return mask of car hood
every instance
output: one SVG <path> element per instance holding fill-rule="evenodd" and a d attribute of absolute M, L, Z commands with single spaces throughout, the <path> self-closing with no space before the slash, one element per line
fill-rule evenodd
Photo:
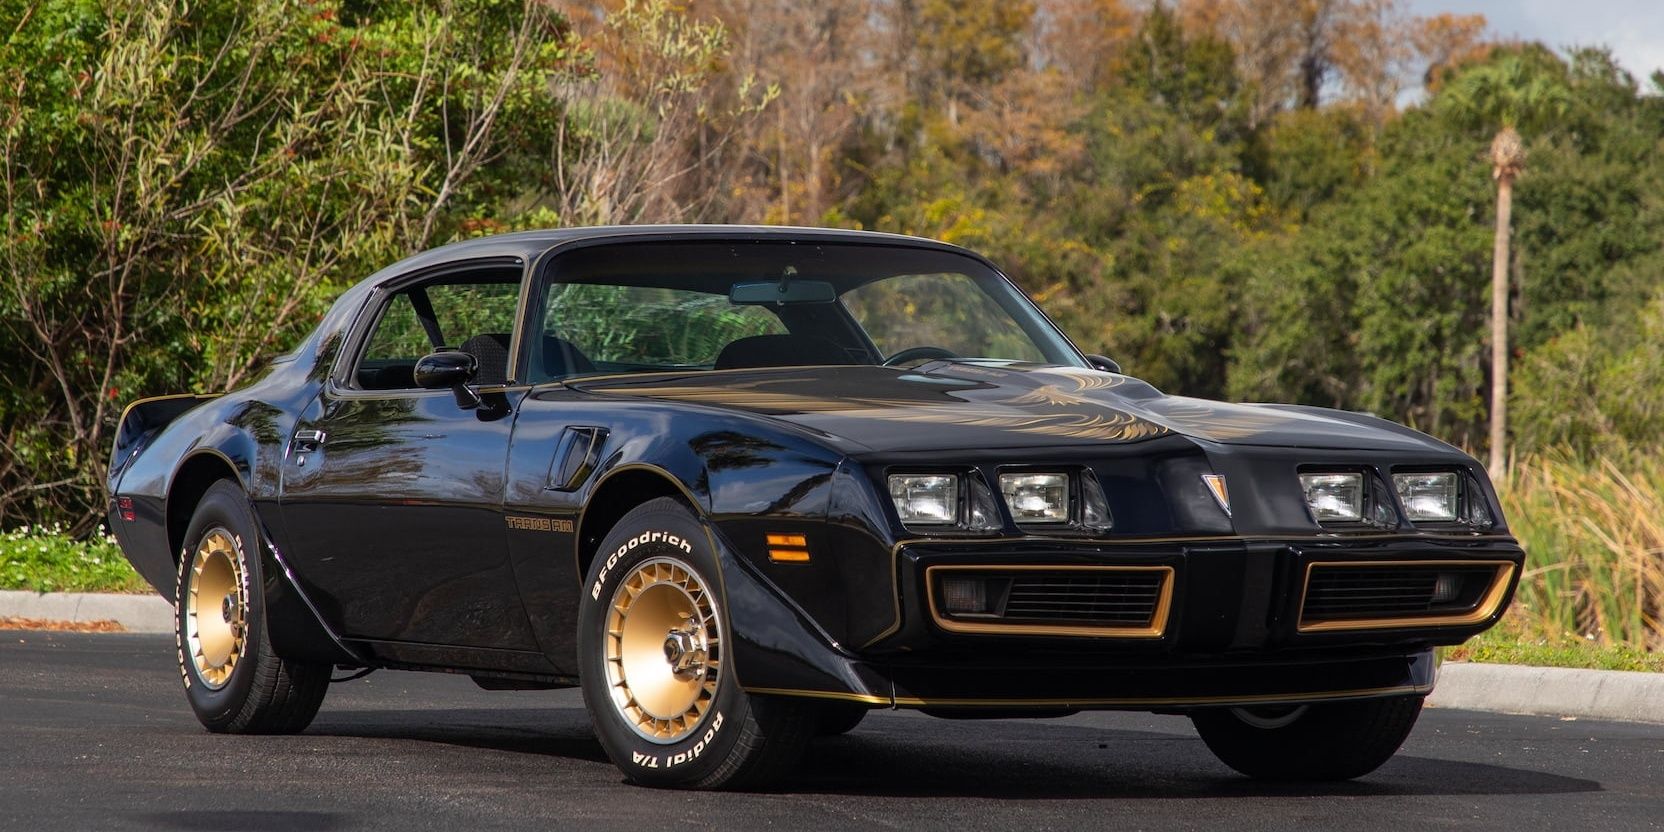
<path fill-rule="evenodd" d="M 983 362 L 937 361 L 906 369 L 867 365 L 749 370 L 571 380 L 566 386 L 594 394 L 693 403 L 758 414 L 859 443 L 876 451 L 1049 447 L 1137 442 L 1176 434 L 1218 443 L 1371 450 L 1448 450 L 1428 437 L 1394 425 L 1344 412 L 1268 405 L 1234 404 L 1167 395 L 1132 377 L 1089 370 L 1041 365 Z"/>

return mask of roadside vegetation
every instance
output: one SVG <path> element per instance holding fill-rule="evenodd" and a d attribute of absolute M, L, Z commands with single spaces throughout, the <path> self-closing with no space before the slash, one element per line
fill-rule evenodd
<path fill-rule="evenodd" d="M 532 0 L 273 0 L 253 4 L 228 0 L 0 0 L 0 391 L 0 580 L 11 586 L 123 580 L 98 532 L 105 460 L 122 407 L 144 395 L 220 391 L 246 382 L 305 332 L 344 287 L 407 253 L 465 237 L 531 227 L 669 221 L 834 225 L 921 234 L 987 252 L 1082 345 L 1171 393 L 1367 410 L 1508 462 L 1497 483 L 1531 558 L 1509 626 L 1519 641 L 1663 651 L 1664 231 L 1664 73 L 1626 73 L 1605 51 L 1496 40 L 1477 16 L 1413 13 L 1399 0 L 836 0 L 609 0 L 581 5 Z M 1490 400 L 1502 366 L 1510 367 L 1506 399 Z M 1499 198 L 1513 216 L 1498 228 Z"/>
<path fill-rule="evenodd" d="M 45 592 L 109 592 L 128 593 L 148 592 L 152 589 L 133 569 L 121 553 L 113 537 L 104 535 L 102 527 L 92 540 L 76 540 L 58 526 L 44 527 L 24 527 L 0 534 L 0 589 Z"/>
<path fill-rule="evenodd" d="M 1565 454 L 1519 460 L 1501 484 L 1505 512 L 1513 530 L 1528 551 L 1528 561 L 1504 632 L 1554 648 L 1586 646 L 1647 651 L 1664 658 L 1664 628 L 1660 628 L 1660 604 L 1664 602 L 1664 463 L 1655 457 L 1634 457 L 1585 463 Z"/>

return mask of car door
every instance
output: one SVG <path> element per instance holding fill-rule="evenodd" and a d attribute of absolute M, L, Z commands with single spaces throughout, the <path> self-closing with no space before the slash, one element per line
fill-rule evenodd
<path fill-rule="evenodd" d="M 286 555 L 325 619 L 344 637 L 375 642 L 523 650 L 535 649 L 508 563 L 502 511 L 505 465 L 518 394 L 502 389 L 509 375 L 507 343 L 516 321 L 521 268 L 476 264 L 381 293 L 366 311 L 373 323 L 360 328 L 345 357 L 351 367 L 335 374 L 298 424 L 284 463 L 281 509 L 288 534 Z M 452 391 L 416 389 L 412 372 L 416 359 L 443 342 L 461 345 L 481 359 L 480 380 L 486 404 L 467 408 Z"/>

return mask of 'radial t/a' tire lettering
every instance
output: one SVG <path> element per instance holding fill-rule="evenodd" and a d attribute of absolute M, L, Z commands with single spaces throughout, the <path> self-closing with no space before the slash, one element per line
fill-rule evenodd
<path fill-rule="evenodd" d="M 678 501 L 661 497 L 632 510 L 609 532 L 590 568 L 580 606 L 578 635 L 582 692 L 598 738 L 612 761 L 632 780 L 645 785 L 714 788 L 753 787 L 794 767 L 816 727 L 814 703 L 746 694 L 731 672 L 731 625 L 724 606 L 716 557 L 704 525 Z"/>

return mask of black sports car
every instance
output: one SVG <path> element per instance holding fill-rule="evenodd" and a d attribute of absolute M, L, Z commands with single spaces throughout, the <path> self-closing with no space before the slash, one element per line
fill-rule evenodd
<path fill-rule="evenodd" d="M 454 244 L 398 262 L 343 294 L 310 337 L 243 390 L 136 402 L 123 416 L 108 476 L 110 523 L 132 563 L 177 606 L 179 666 L 191 709 L 213 732 L 297 732 L 313 719 L 336 668 L 435 670 L 467 674 L 488 690 L 581 687 L 602 746 L 633 781 L 704 788 L 752 783 L 787 770 L 813 736 L 851 730 L 869 708 L 910 708 L 949 718 L 1052 716 L 1090 708 L 1187 713 L 1210 748 L 1235 769 L 1257 777 L 1339 779 L 1371 772 L 1399 748 L 1435 679 L 1434 645 L 1456 644 L 1494 624 L 1509 601 L 1523 560 L 1483 469 L 1462 451 L 1370 415 L 1305 407 L 1226 404 L 1167 395 L 1076 348 L 988 260 L 945 243 L 876 233 L 753 227 L 617 227 L 512 234 Z"/>

